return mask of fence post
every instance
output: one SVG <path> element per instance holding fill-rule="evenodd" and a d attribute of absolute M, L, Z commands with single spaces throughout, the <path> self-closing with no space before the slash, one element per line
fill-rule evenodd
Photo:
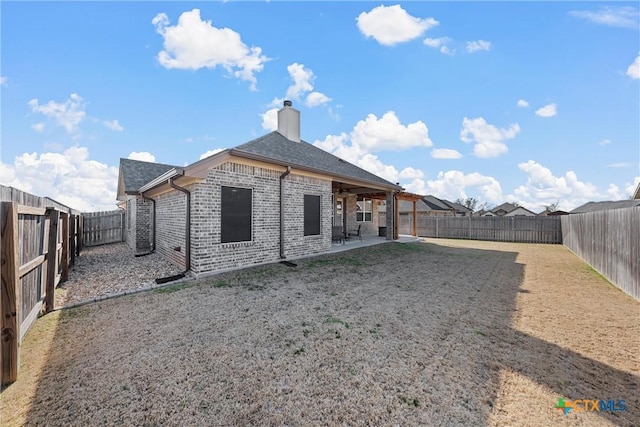
<path fill-rule="evenodd" d="M 69 247 L 70 259 L 70 263 L 72 266 L 75 265 L 76 251 L 77 228 L 76 225 L 77 219 L 77 215 L 70 215 L 69 228 L 70 239 L 69 237 L 70 244 Z"/>
<path fill-rule="evenodd" d="M 55 279 L 56 273 L 56 253 L 59 216 L 59 211 L 53 208 L 47 208 L 47 215 L 50 221 L 49 224 L 48 248 L 46 257 L 47 261 L 47 272 L 46 289 L 44 303 L 44 310 L 46 314 L 53 310 L 54 306 Z"/>
<path fill-rule="evenodd" d="M 19 339 L 20 335 L 21 299 L 18 274 L 19 265 L 18 252 L 18 216 L 16 204 L 11 202 L 2 202 L 1 207 L 2 224 L 1 235 L 2 244 L 1 265 L 1 323 L 2 327 L 1 336 L 1 347 L 2 369 L 1 381 L 2 385 L 14 382 L 17 378 L 19 367 Z"/>
<path fill-rule="evenodd" d="M 437 238 L 439 237 L 438 230 L 439 232 L 438 227 L 438 217 L 436 214 L 436 228 L 435 237 Z"/>
<path fill-rule="evenodd" d="M 69 266 L 69 246 L 70 242 L 69 233 L 69 213 L 65 212 L 61 212 L 62 230 L 62 250 L 61 261 L 62 265 L 61 278 L 61 282 L 64 282 L 68 280 Z"/>

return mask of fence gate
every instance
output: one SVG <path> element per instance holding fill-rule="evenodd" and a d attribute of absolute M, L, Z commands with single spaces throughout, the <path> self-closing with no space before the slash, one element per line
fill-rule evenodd
<path fill-rule="evenodd" d="M 113 211 L 86 213 L 83 214 L 83 246 L 94 246 L 112 243 L 121 242 L 125 240 L 124 218 L 125 212 L 122 210 L 115 210 Z"/>

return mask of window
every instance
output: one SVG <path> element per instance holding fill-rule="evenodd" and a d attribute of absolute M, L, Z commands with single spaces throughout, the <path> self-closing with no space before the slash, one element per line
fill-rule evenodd
<path fill-rule="evenodd" d="M 252 189 L 222 186 L 221 191 L 221 243 L 252 241 Z"/>
<path fill-rule="evenodd" d="M 310 195 L 304 195 L 304 236 L 315 235 L 320 235 L 320 196 Z"/>
<path fill-rule="evenodd" d="M 372 200 L 364 198 L 357 198 L 356 213 L 356 218 L 357 222 L 372 222 Z"/>

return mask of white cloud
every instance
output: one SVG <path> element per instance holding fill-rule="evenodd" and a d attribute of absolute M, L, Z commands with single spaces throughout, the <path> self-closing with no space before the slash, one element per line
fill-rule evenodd
<path fill-rule="evenodd" d="M 107 128 L 113 131 L 123 131 L 123 127 L 120 124 L 118 120 L 112 120 L 110 121 L 106 120 L 102 122 Z"/>
<path fill-rule="evenodd" d="M 462 157 L 461 153 L 454 149 L 451 149 L 442 148 L 438 149 L 433 149 L 431 152 L 431 157 L 437 159 L 458 159 Z"/>
<path fill-rule="evenodd" d="M 616 162 L 618 163 L 613 163 L 605 165 L 608 167 L 615 168 L 624 168 L 631 167 L 632 165 L 632 163 L 628 162 Z"/>
<path fill-rule="evenodd" d="M 626 75 L 630 77 L 632 79 L 640 79 L 640 53 L 635 59 L 633 63 L 627 68 Z"/>
<path fill-rule="evenodd" d="M 170 26 L 168 16 L 164 13 L 160 13 L 153 18 L 152 23 L 156 28 L 157 33 L 164 37 L 163 50 L 159 52 L 157 57 L 160 64 L 166 68 L 189 69 L 214 68 L 221 66 L 235 77 L 251 83 L 251 89 L 255 90 L 257 81 L 255 74 L 263 70 L 265 62 L 269 60 L 263 53 L 260 47 L 249 47 L 242 42 L 240 34 L 228 28 L 217 28 L 211 25 L 211 21 L 202 21 L 199 8 L 180 14 L 176 26 Z"/>
<path fill-rule="evenodd" d="M 423 178 L 424 176 L 424 172 L 418 169 L 417 169 L 410 167 L 406 167 L 399 173 L 398 178 L 403 179 L 410 179 Z"/>
<path fill-rule="evenodd" d="M 64 103 L 58 103 L 52 100 L 45 104 L 40 104 L 38 99 L 31 99 L 28 103 L 33 112 L 42 114 L 47 118 L 55 120 L 56 124 L 65 128 L 68 133 L 75 133 L 78 129 L 79 124 L 86 118 L 86 104 L 83 98 L 74 92 Z"/>
<path fill-rule="evenodd" d="M 491 47 L 491 42 L 484 40 L 478 40 L 474 41 L 471 41 L 467 42 L 466 47 L 467 52 L 469 53 L 473 53 L 481 51 L 489 51 Z"/>
<path fill-rule="evenodd" d="M 517 101 L 517 106 L 520 107 L 525 108 L 529 106 L 529 103 L 525 100 L 523 99 L 521 99 Z"/>
<path fill-rule="evenodd" d="M 598 144 L 601 145 L 608 145 L 612 143 L 613 142 L 609 139 L 605 139 L 603 140 Z"/>
<path fill-rule="evenodd" d="M 638 27 L 638 19 L 640 15 L 637 9 L 629 6 L 602 6 L 599 10 L 595 11 L 589 10 L 576 10 L 568 12 L 572 16 L 590 21 L 596 24 L 615 27 L 630 28 L 634 29 Z"/>
<path fill-rule="evenodd" d="M 570 210 L 589 201 L 600 199 L 603 197 L 597 190 L 596 186 L 590 183 L 580 181 L 574 171 L 568 171 L 562 176 L 558 177 L 554 176 L 550 169 L 532 160 L 518 164 L 519 169 L 527 175 L 526 183 L 517 187 L 514 191 L 514 195 L 506 198 L 510 201 L 519 201 L 524 206 L 532 210 L 540 210 L 543 205 L 560 201 L 559 210 Z"/>
<path fill-rule="evenodd" d="M 351 134 L 351 141 L 369 152 L 388 150 L 401 150 L 416 147 L 428 147 L 432 145 L 432 141 L 428 138 L 428 128 L 421 120 L 407 125 L 402 125 L 399 119 L 393 111 L 389 111 L 379 119 L 373 114 L 368 114 L 365 120 L 360 120 L 354 128 Z"/>
<path fill-rule="evenodd" d="M 156 160 L 155 156 L 152 154 L 148 152 L 131 152 L 127 158 L 132 160 L 136 160 L 148 162 L 155 162 Z"/>
<path fill-rule="evenodd" d="M 455 170 L 448 171 L 440 171 L 435 180 L 424 180 L 419 178 L 413 179 L 411 183 L 404 185 L 407 191 L 418 194 L 431 195 L 441 198 L 452 200 L 474 196 L 491 204 L 497 204 L 502 203 L 503 199 L 501 185 L 495 178 L 475 172 L 467 174 L 461 171 Z"/>
<path fill-rule="evenodd" d="M 537 116 L 546 118 L 555 116 L 557 113 L 557 106 L 555 103 L 551 103 L 542 107 L 535 111 L 535 113 Z"/>
<path fill-rule="evenodd" d="M 224 148 L 218 148 L 210 150 L 209 150 L 204 153 L 200 155 L 199 160 L 201 160 L 212 155 L 216 154 L 225 150 Z"/>
<path fill-rule="evenodd" d="M 262 128 L 271 132 L 277 130 L 277 113 L 280 108 L 272 108 L 267 111 L 263 114 L 260 114 L 262 121 Z"/>
<path fill-rule="evenodd" d="M 636 188 L 637 188 L 640 183 L 640 176 L 636 176 L 632 182 L 626 184 L 625 187 L 625 194 L 629 197 L 633 196 L 634 193 Z"/>
<path fill-rule="evenodd" d="M 433 145 L 428 136 L 428 130 L 425 124 L 420 121 L 406 125 L 402 125 L 394 112 L 386 112 L 379 120 L 374 114 L 369 114 L 366 119 L 358 122 L 349 135 L 342 133 L 338 135 L 329 135 L 322 141 L 315 141 L 314 145 L 387 180 L 396 183 L 402 174 L 392 165 L 385 165 L 373 152 L 390 150 L 397 151 L 422 146 L 427 147 Z M 403 172 L 405 176 L 412 171 L 405 168 Z"/>
<path fill-rule="evenodd" d="M 37 123 L 31 126 L 31 128 L 37 132 L 43 132 L 43 131 L 45 127 L 45 123 L 41 122 L 39 123 Z"/>
<path fill-rule="evenodd" d="M 61 153 L 25 153 L 15 158 L 13 164 L 0 164 L 0 182 L 5 185 L 14 187 L 39 196 L 52 198 L 70 207 L 83 211 L 111 210 L 116 209 L 116 196 L 118 173 L 118 168 L 114 167 L 89 159 L 88 148 L 75 146 L 68 149 Z"/>
<path fill-rule="evenodd" d="M 439 38 L 426 38 L 423 42 L 424 45 L 434 48 L 438 48 L 441 53 L 449 55 L 453 55 L 456 51 L 451 49 L 447 46 L 452 40 L 448 37 L 441 37 Z"/>
<path fill-rule="evenodd" d="M 313 92 L 309 93 L 305 102 L 307 106 L 312 107 L 313 107 L 327 103 L 331 101 L 331 98 L 328 97 L 322 93 L 318 92 Z"/>
<path fill-rule="evenodd" d="M 0 86 L 6 86 L 8 83 L 8 78 L 5 76 L 0 76 Z"/>
<path fill-rule="evenodd" d="M 484 158 L 496 157 L 507 152 L 508 148 L 504 141 L 513 138 L 520 132 L 520 128 L 518 124 L 512 124 L 506 129 L 500 129 L 488 123 L 482 117 L 471 119 L 464 117 L 462 125 L 464 125 L 460 133 L 460 138 L 463 142 L 468 143 L 475 142 L 474 151 L 475 157 Z"/>
<path fill-rule="evenodd" d="M 304 64 L 293 63 L 288 66 L 287 70 L 293 82 L 293 83 L 288 89 L 286 93 L 286 99 L 299 99 L 300 95 L 313 90 L 313 84 L 315 77 L 311 69 L 305 69 Z"/>
<path fill-rule="evenodd" d="M 438 25 L 438 21 L 432 18 L 426 18 L 424 19 L 411 16 L 399 5 L 388 6 L 381 5 L 368 12 L 362 12 L 357 18 L 357 27 L 365 36 L 373 38 L 383 45 L 392 46 L 396 44 L 409 41 L 421 36 L 425 31 Z"/>

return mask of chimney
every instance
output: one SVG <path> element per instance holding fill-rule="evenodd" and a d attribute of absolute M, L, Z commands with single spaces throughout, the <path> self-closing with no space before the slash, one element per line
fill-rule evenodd
<path fill-rule="evenodd" d="M 278 132 L 290 140 L 296 142 L 301 142 L 300 135 L 300 112 L 292 107 L 292 102 L 289 100 L 285 100 L 283 108 L 278 111 Z"/>

